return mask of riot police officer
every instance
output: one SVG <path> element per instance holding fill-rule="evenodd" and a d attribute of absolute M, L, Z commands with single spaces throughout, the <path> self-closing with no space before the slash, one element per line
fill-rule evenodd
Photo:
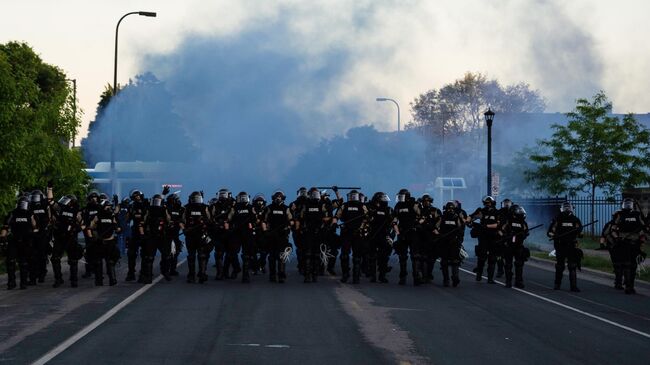
<path fill-rule="evenodd" d="M 499 220 L 498 212 L 495 206 L 495 200 L 490 196 L 483 197 L 483 208 L 478 208 L 470 216 L 471 221 L 479 219 L 480 223 L 472 223 L 473 227 L 473 233 L 472 237 L 478 238 L 478 244 L 475 248 L 475 253 L 477 257 L 477 266 L 475 269 L 476 277 L 476 281 L 481 281 L 486 260 L 488 265 L 487 270 L 487 282 L 491 284 L 495 283 L 494 278 L 496 262 L 498 252 L 497 241 L 499 240 L 498 236 Z"/>
<path fill-rule="evenodd" d="M 208 224 L 210 220 L 210 215 L 207 205 L 203 203 L 203 197 L 200 192 L 196 191 L 190 194 L 187 205 L 185 207 L 185 215 L 182 219 L 186 222 L 184 230 L 186 241 L 188 268 L 187 283 L 196 283 L 196 268 L 197 260 L 199 268 L 198 273 L 199 282 L 204 283 L 207 279 L 207 263 L 211 249 L 210 241 L 207 235 Z"/>
<path fill-rule="evenodd" d="M 286 196 L 281 190 L 273 192 L 271 204 L 266 207 L 263 213 L 262 220 L 262 225 L 266 242 L 269 252 L 268 258 L 269 268 L 269 281 L 283 283 L 286 277 L 285 263 L 281 256 L 286 249 L 291 247 L 288 237 L 293 218 L 290 208 L 285 203 Z"/>
<path fill-rule="evenodd" d="M 422 253 L 419 257 L 420 261 L 419 265 L 422 269 L 423 273 L 423 282 L 430 283 L 433 279 L 433 272 L 436 260 L 440 257 L 438 250 L 438 246 L 436 238 L 439 234 L 437 227 L 439 227 L 442 213 L 440 210 L 433 206 L 433 198 L 428 194 L 424 194 L 420 200 L 421 204 L 420 208 L 421 212 L 420 225 L 420 235 L 419 242 L 420 246 L 418 251 Z"/>
<path fill-rule="evenodd" d="M 460 251 L 461 247 L 461 240 L 463 235 L 465 223 L 462 216 L 458 212 L 457 204 L 452 201 L 445 203 L 443 211 L 437 226 L 440 233 L 437 244 L 439 254 L 441 261 L 441 269 L 443 277 L 443 285 L 448 288 L 450 277 L 449 268 L 451 268 L 451 278 L 453 287 L 457 287 L 460 283 L 459 274 L 459 268 L 461 261 Z"/>
<path fill-rule="evenodd" d="M 179 274 L 177 270 L 178 262 L 178 258 L 182 250 L 183 243 L 180 239 L 180 230 L 184 228 L 185 221 L 184 220 L 185 210 L 177 193 L 168 195 L 166 198 L 167 202 L 167 209 L 170 216 L 170 220 L 165 237 L 170 248 L 169 275 L 174 276 L 178 276 Z"/>
<path fill-rule="evenodd" d="M 513 203 L 511 199 L 505 198 L 501 203 L 501 207 L 498 211 L 499 217 L 499 222 L 505 222 L 509 220 L 512 209 Z M 497 278 L 501 278 L 504 274 L 504 263 L 505 245 L 499 242 L 497 249 Z"/>
<path fill-rule="evenodd" d="M 263 216 L 267 203 L 264 194 L 257 194 L 253 197 L 253 201 L 252 203 L 256 216 L 255 222 L 253 226 L 254 257 L 254 259 L 250 264 L 255 275 L 257 275 L 259 271 L 266 274 L 266 262 L 268 254 L 268 248 L 265 235 L 262 234 L 263 230 L 262 224 Z"/>
<path fill-rule="evenodd" d="M 299 274 L 304 275 L 303 237 L 301 230 L 297 229 L 300 225 L 301 213 L 308 198 L 308 192 L 305 187 L 301 187 L 296 192 L 297 196 L 295 200 L 289 205 L 292 215 L 294 218 L 294 223 L 292 226 L 292 236 L 296 251 L 296 255 L 298 263 Z"/>
<path fill-rule="evenodd" d="M 568 266 L 571 291 L 576 292 L 580 291 L 577 285 L 577 269 L 581 258 L 579 249 L 577 239 L 582 234 L 582 224 L 579 218 L 574 215 L 572 205 L 568 202 L 564 202 L 561 206 L 561 212 L 552 221 L 547 234 L 550 238 L 554 240 L 554 246 L 556 253 L 556 266 L 554 287 L 555 291 L 560 289 L 564 270 L 566 264 Z"/>
<path fill-rule="evenodd" d="M 237 256 L 241 248 L 242 267 L 241 265 L 242 277 L 242 283 L 250 283 L 250 272 L 251 266 L 255 261 L 255 252 L 253 240 L 253 228 L 256 221 L 256 214 L 254 209 L 250 202 L 250 196 L 244 191 L 238 193 L 235 199 L 236 201 L 228 216 L 228 220 L 230 224 L 231 233 L 226 254 L 226 269 L 229 262 L 234 267 L 233 278 L 235 278 L 239 270 L 239 261 Z"/>
<path fill-rule="evenodd" d="M 321 200 L 327 210 L 329 218 L 327 218 L 324 226 L 323 239 L 328 255 L 327 265 L 320 265 L 319 274 L 324 274 L 325 269 L 332 276 L 336 276 L 335 266 L 337 257 L 339 256 L 340 242 L 340 238 L 337 232 L 337 228 L 338 228 L 335 217 L 335 210 L 339 208 L 343 203 L 338 192 L 338 187 L 333 187 L 337 197 L 335 200 L 331 200 L 329 193 L 325 192 L 321 194 Z"/>
<path fill-rule="evenodd" d="M 142 261 L 141 272 L 144 276 L 144 284 L 151 284 L 153 280 L 153 267 L 156 251 L 160 251 L 161 256 L 160 263 L 160 269 L 161 273 L 166 280 L 171 280 L 171 247 L 166 236 L 167 229 L 171 221 L 169 213 L 164 203 L 163 197 L 158 193 L 151 198 L 151 201 L 147 208 L 144 221 L 144 231 L 146 240 L 142 250 Z"/>
<path fill-rule="evenodd" d="M 74 195 L 67 195 L 60 198 L 55 207 L 55 222 L 53 232 L 54 243 L 52 252 L 51 261 L 55 279 L 54 287 L 60 287 L 63 283 L 61 264 L 61 259 L 64 253 L 67 255 L 69 268 L 69 278 L 71 287 L 78 287 L 78 261 L 83 255 L 83 248 L 78 244 L 77 235 L 81 231 L 82 223 L 82 218 L 77 199 Z"/>
<path fill-rule="evenodd" d="M 130 195 L 131 205 L 129 209 L 129 220 L 131 224 L 131 237 L 128 243 L 127 249 L 128 269 L 125 281 L 131 281 L 135 280 L 136 262 L 139 254 L 141 258 L 140 274 L 137 282 L 143 283 L 145 278 L 142 271 L 142 266 L 146 259 L 143 254 L 142 250 L 146 243 L 146 238 L 144 234 L 144 220 L 147 209 L 147 201 L 146 201 L 143 193 L 139 190 L 133 190 Z"/>
<path fill-rule="evenodd" d="M 106 271 L 109 281 L 109 286 L 117 285 L 115 266 L 120 257 L 115 235 L 120 229 L 110 200 L 103 198 L 100 202 L 100 209 L 88 228 L 87 229 L 87 235 L 96 238 L 96 244 L 94 254 L 95 261 L 94 265 L 95 271 L 95 286 L 103 286 L 103 263 L 106 262 Z"/>
<path fill-rule="evenodd" d="M 86 204 L 82 212 L 84 239 L 85 248 L 84 252 L 85 264 L 85 270 L 82 278 L 88 278 L 94 275 L 95 249 L 97 242 L 96 238 L 86 233 L 90 232 L 85 228 L 90 226 L 91 223 L 100 210 L 99 201 L 99 193 L 96 191 L 90 191 L 86 198 Z"/>
<path fill-rule="evenodd" d="M 336 217 L 338 221 L 342 221 L 341 226 L 341 241 L 342 245 L 341 249 L 340 258 L 341 267 L 342 271 L 341 282 L 345 283 L 349 280 L 350 272 L 350 254 L 352 251 L 353 259 L 353 268 L 352 272 L 354 284 L 358 284 L 360 280 L 362 257 L 368 252 L 366 222 L 368 210 L 364 203 L 361 201 L 360 194 L 357 190 L 351 190 L 347 195 L 347 201 L 336 211 Z"/>
<path fill-rule="evenodd" d="M 502 233 L 504 245 L 503 253 L 506 281 L 506 288 L 512 287 L 513 271 L 513 260 L 515 270 L 514 274 L 515 282 L 514 286 L 521 289 L 524 288 L 523 279 L 523 272 L 524 262 L 528 259 L 527 250 L 524 246 L 524 241 L 529 234 L 526 219 L 526 213 L 523 207 L 514 204 L 511 209 L 511 214 L 503 216 L 505 220 L 500 222 L 501 226 L 500 232 Z"/>
<path fill-rule="evenodd" d="M 304 282 L 309 283 L 317 281 L 320 247 L 322 240 L 324 230 L 324 226 L 329 220 L 328 212 L 326 206 L 322 203 L 320 191 L 313 186 L 308 192 L 308 199 L 302 204 L 302 208 L 297 225 L 301 236 L 304 254 L 302 255 L 304 261 L 303 265 Z"/>
<path fill-rule="evenodd" d="M 617 289 L 620 289 L 622 276 L 625 287 L 625 294 L 635 294 L 634 285 L 637 267 L 637 256 L 642 252 L 641 247 L 645 239 L 645 233 L 644 228 L 646 224 L 640 212 L 634 209 L 634 201 L 629 198 L 625 198 L 622 203 L 622 209 L 614 214 L 612 221 L 611 231 L 614 238 L 614 244 L 612 248 L 612 254 L 615 270 L 617 285 Z"/>
<path fill-rule="evenodd" d="M 394 245 L 395 252 L 398 254 L 400 267 L 399 280 L 399 285 L 405 285 L 408 274 L 407 269 L 408 258 L 410 252 L 413 273 L 414 285 L 419 285 L 422 279 L 422 268 L 418 267 L 417 264 L 420 254 L 417 250 L 419 237 L 416 228 L 421 214 L 419 205 L 411 195 L 407 189 L 401 189 L 398 193 L 396 198 L 397 202 L 394 208 L 395 217 L 393 226 L 398 236 L 397 242 Z"/>
<path fill-rule="evenodd" d="M 33 190 L 30 196 L 30 206 L 33 215 L 36 221 L 37 227 L 32 240 L 33 246 L 32 252 L 33 256 L 30 265 L 30 277 L 29 284 L 34 285 L 38 282 L 43 284 L 47 271 L 47 266 L 48 256 L 51 252 L 51 248 L 50 243 L 52 238 L 51 225 L 53 217 L 49 202 L 51 198 L 47 200 L 41 190 Z M 48 191 L 51 195 L 51 186 Z"/>
<path fill-rule="evenodd" d="M 392 223 L 394 218 L 392 208 L 388 206 L 389 199 L 388 195 L 383 192 L 376 192 L 373 196 L 368 206 L 369 234 L 369 262 L 368 269 L 371 282 L 387 283 L 388 262 L 392 248 L 392 242 L 394 235 L 392 232 Z M 377 272 L 380 274 L 377 278 Z"/>
<path fill-rule="evenodd" d="M 15 209 L 11 213 L 0 230 L 0 251 L 4 251 L 6 259 L 6 266 L 8 277 L 7 289 L 10 290 L 16 288 L 16 269 L 18 266 L 20 282 L 20 289 L 26 289 L 29 275 L 29 263 L 32 256 L 32 243 L 33 235 L 37 227 L 36 221 L 30 209 L 30 205 L 29 198 L 23 196 L 18 198 Z M 12 235 L 8 236 L 9 232 Z"/>
<path fill-rule="evenodd" d="M 216 268 L 215 280 L 222 280 L 226 277 L 226 273 L 224 269 L 224 256 L 228 245 L 229 229 L 228 216 L 235 203 L 231 193 L 228 189 L 222 188 L 217 192 L 217 201 L 210 206 L 211 221 L 210 228 L 210 233 L 214 246 L 214 256 Z"/>

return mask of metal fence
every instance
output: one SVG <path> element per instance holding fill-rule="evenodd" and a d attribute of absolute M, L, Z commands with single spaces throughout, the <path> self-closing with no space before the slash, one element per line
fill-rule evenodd
<path fill-rule="evenodd" d="M 546 197 L 519 199 L 514 199 L 515 203 L 523 206 L 527 211 L 531 221 L 530 223 L 541 224 L 549 224 L 553 218 L 559 213 L 559 208 L 563 202 L 568 201 L 574 206 L 576 216 L 585 224 L 592 222 L 591 211 L 591 197 L 568 197 Z M 609 197 L 599 197 L 597 196 L 594 201 L 594 215 L 593 220 L 598 220 L 598 222 L 592 226 L 585 229 L 586 233 L 599 235 L 604 225 L 610 220 L 613 213 L 620 208 L 621 196 Z"/>

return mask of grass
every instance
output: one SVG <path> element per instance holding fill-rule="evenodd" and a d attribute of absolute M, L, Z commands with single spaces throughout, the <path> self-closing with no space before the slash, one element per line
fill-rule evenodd
<path fill-rule="evenodd" d="M 582 267 L 609 273 L 614 273 L 613 266 L 610 260 L 604 257 L 589 255 L 585 255 L 582 261 Z M 542 251 L 532 251 L 530 255 L 538 258 L 550 260 L 554 260 L 555 259 L 548 256 L 548 252 Z M 650 268 L 647 268 L 637 277 L 639 280 L 650 281 Z"/>

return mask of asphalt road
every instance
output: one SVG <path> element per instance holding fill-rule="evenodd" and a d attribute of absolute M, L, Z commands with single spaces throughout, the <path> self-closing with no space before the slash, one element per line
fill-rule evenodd
<path fill-rule="evenodd" d="M 390 363 L 475 364 L 556 364 L 648 364 L 650 360 L 650 289 L 641 286 L 639 295 L 629 296 L 613 289 L 609 279 L 583 274 L 579 283 L 582 293 L 568 293 L 568 281 L 561 292 L 550 289 L 554 277 L 547 266 L 532 263 L 525 268 L 526 288 L 522 291 L 475 281 L 470 273 L 461 273 L 461 285 L 457 288 L 443 288 L 438 274 L 434 284 L 417 287 L 396 285 L 396 272 L 391 273 L 391 284 L 372 284 L 364 281 L 359 285 L 341 284 L 333 277 L 324 277 L 316 284 L 305 284 L 293 269 L 286 284 L 269 283 L 266 277 L 257 276 L 247 285 L 232 281 L 186 284 L 181 278 L 170 282 L 161 281 L 142 292 L 143 285 L 121 282 L 115 287 L 93 288 L 91 279 L 83 280 L 80 288 L 50 288 L 50 283 L 23 291 L 0 291 L 0 364 L 30 363 L 44 356 L 54 364 L 88 363 L 93 364 L 171 364 L 180 363 L 259 364 L 367 364 Z M 59 344 L 74 336 L 107 312 L 114 314 L 68 347 L 52 352 Z M 131 301 L 117 311 L 108 312 L 126 298 Z M 464 269 L 472 270 L 470 261 Z"/>

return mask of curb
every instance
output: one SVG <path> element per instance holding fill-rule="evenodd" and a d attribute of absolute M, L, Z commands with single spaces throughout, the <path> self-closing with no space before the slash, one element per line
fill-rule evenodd
<path fill-rule="evenodd" d="M 614 274 L 597 270 L 583 267 L 581 270 L 582 273 L 586 273 L 603 278 L 608 279 L 614 279 L 615 275 Z M 529 260 L 537 263 L 550 266 L 554 269 L 555 261 L 547 259 L 538 258 L 531 255 Z M 646 281 L 636 278 L 635 283 L 636 284 L 650 289 L 650 282 Z"/>

